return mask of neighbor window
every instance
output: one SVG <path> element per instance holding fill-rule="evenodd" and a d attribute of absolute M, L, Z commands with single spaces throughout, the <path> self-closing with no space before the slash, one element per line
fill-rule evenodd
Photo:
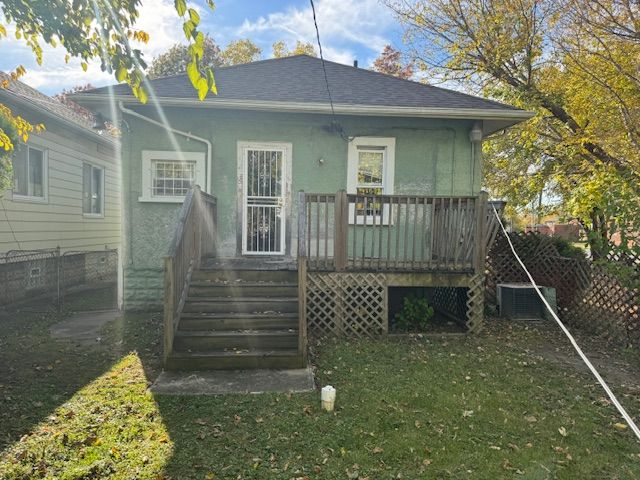
<path fill-rule="evenodd" d="M 142 194 L 138 200 L 143 201 L 168 202 L 181 202 L 192 187 L 198 184 L 203 190 L 206 188 L 205 183 L 204 167 L 205 159 L 204 154 L 196 152 L 183 152 L 143 151 L 143 157 Z"/>
<path fill-rule="evenodd" d="M 103 215 L 104 197 L 104 169 L 85 163 L 83 165 L 83 213 L 87 215 Z"/>
<path fill-rule="evenodd" d="M 18 198 L 22 197 L 27 199 L 42 200 L 46 200 L 46 158 L 45 151 L 29 146 L 22 146 L 16 153 L 13 159 L 13 194 L 14 198 Z"/>
<path fill-rule="evenodd" d="M 377 196 L 393 194 L 393 184 L 395 148 L 395 138 L 365 137 L 356 137 L 349 143 L 348 174 L 347 184 L 348 192 L 357 195 L 357 201 L 351 206 L 350 221 L 365 224 L 376 224 L 388 223 L 388 207 L 382 208 L 381 203 L 375 200 Z"/>

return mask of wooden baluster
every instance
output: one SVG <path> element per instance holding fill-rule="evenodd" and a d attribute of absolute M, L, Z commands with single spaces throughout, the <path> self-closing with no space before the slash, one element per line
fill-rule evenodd
<path fill-rule="evenodd" d="M 403 261 L 403 269 L 406 269 L 408 266 L 408 254 L 409 232 L 409 197 L 402 197 L 405 204 L 405 220 L 404 237 L 403 246 L 404 250 Z"/>
<path fill-rule="evenodd" d="M 345 270 L 347 265 L 347 251 L 348 221 L 348 200 L 346 190 L 339 190 L 336 194 L 334 202 L 334 256 L 335 270 L 340 271 Z"/>
<path fill-rule="evenodd" d="M 366 259 L 366 243 L 367 223 L 368 201 L 368 197 L 364 194 L 363 201 L 363 207 L 364 207 L 363 211 L 364 215 L 363 215 L 362 238 L 362 268 L 364 268 Z"/>
<path fill-rule="evenodd" d="M 418 229 L 418 201 L 419 201 L 418 197 L 414 197 L 413 220 L 413 232 L 412 245 L 411 268 L 415 270 L 416 254 L 416 236 Z"/>
<path fill-rule="evenodd" d="M 387 218 L 387 248 L 385 264 L 385 268 L 389 269 L 391 260 L 391 237 L 393 221 L 393 197 L 388 197 Z"/>
<path fill-rule="evenodd" d="M 377 197 L 373 196 L 371 199 L 371 207 L 373 215 L 372 216 L 372 232 L 371 247 L 371 251 L 369 261 L 369 266 L 372 270 L 375 257 L 376 230 L 376 226 L 377 222 L 376 201 Z"/>
<path fill-rule="evenodd" d="M 396 197 L 396 216 L 397 220 L 396 225 L 396 241 L 394 263 L 394 268 L 397 269 L 399 264 L 400 258 L 400 234 L 402 223 L 400 197 Z"/>

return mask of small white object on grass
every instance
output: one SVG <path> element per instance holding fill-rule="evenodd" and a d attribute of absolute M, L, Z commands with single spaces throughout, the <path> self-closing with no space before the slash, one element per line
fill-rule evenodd
<path fill-rule="evenodd" d="M 321 398 L 322 408 L 327 411 L 333 411 L 335 402 L 336 393 L 336 389 L 329 385 L 322 388 L 321 393 Z"/>

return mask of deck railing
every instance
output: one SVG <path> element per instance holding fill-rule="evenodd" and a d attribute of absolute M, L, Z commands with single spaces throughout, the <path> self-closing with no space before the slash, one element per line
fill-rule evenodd
<path fill-rule="evenodd" d="M 487 211 L 487 196 L 484 192 L 477 196 L 458 196 L 454 197 L 399 195 L 364 195 L 348 194 L 343 190 L 333 194 L 299 193 L 299 224 L 305 228 L 299 228 L 298 239 L 299 251 L 304 252 L 310 270 L 438 271 L 470 272 L 479 271 L 483 268 L 485 253 L 485 226 Z"/>
<path fill-rule="evenodd" d="M 173 340 L 183 306 L 186 299 L 191 273 L 200 266 L 201 256 L 215 253 L 217 206 L 216 198 L 201 191 L 198 186 L 194 186 L 187 194 L 181 209 L 175 231 L 167 255 L 164 259 L 164 354 L 165 360 L 172 350 Z"/>

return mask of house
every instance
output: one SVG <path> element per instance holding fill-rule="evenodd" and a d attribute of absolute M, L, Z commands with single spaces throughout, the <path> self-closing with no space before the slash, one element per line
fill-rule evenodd
<path fill-rule="evenodd" d="M 9 80 L 8 88 L 0 88 L 0 102 L 32 124 L 44 124 L 45 131 L 30 136 L 28 143 L 18 145 L 12 160 L 13 172 L 13 187 L 2 194 L 0 209 L 0 251 L 49 249 L 59 247 L 63 251 L 90 250 L 119 247 L 120 241 L 120 175 L 117 152 L 117 139 L 106 133 L 100 133 L 92 128 L 92 119 L 80 115 L 70 107 L 17 80 L 13 82 L 7 74 L 0 72 L 0 81 Z"/>
<path fill-rule="evenodd" d="M 95 89 L 73 97 L 83 105 L 106 116 L 117 109 L 122 120 L 122 151 L 124 215 L 124 307 L 132 309 L 165 307 L 165 354 L 169 368 L 214 368 L 297 365 L 304 357 L 307 328 L 356 335 L 382 334 L 388 329 L 388 289 L 412 286 L 434 287 L 433 303 L 473 330 L 480 327 L 482 312 L 482 283 L 487 196 L 481 191 L 482 175 L 481 138 L 531 117 L 531 113 L 497 102 L 353 67 L 301 55 L 215 69 L 219 95 L 198 102 L 186 74 L 151 80 L 149 104 L 142 106 L 124 85 Z"/>
<path fill-rule="evenodd" d="M 121 235 L 120 170 L 117 139 L 107 133 L 94 130 L 90 114 L 84 116 L 69 106 L 34 89 L 0 71 L 0 82 L 8 81 L 7 88 L 0 88 L 0 103 L 32 124 L 42 124 L 45 128 L 43 132 L 31 135 L 26 143 L 16 145 L 12 159 L 12 187 L 0 193 L 0 283 L 3 287 L 0 293 L 0 306 L 47 294 L 60 301 L 60 292 L 66 288 L 82 284 L 115 281 L 117 270 L 117 256 Z"/>

